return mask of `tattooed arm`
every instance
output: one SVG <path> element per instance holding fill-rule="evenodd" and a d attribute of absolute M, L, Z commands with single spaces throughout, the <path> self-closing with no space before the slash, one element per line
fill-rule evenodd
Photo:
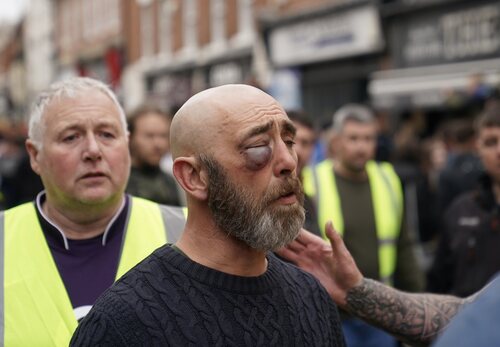
<path fill-rule="evenodd" d="M 465 299 L 450 296 L 429 294 L 412 294 L 399 291 L 375 281 L 364 278 L 355 263 L 340 237 L 329 222 L 326 227 L 326 232 L 331 244 L 330 246 L 322 239 L 306 231 L 302 231 L 297 239 L 285 248 L 277 252 L 283 257 L 292 261 L 304 270 L 313 274 L 323 285 L 337 304 L 355 316 L 383 329 L 409 344 L 425 346 L 429 344 L 443 329 L 466 302 L 473 300 L 475 296 Z"/>
<path fill-rule="evenodd" d="M 413 294 L 402 292 L 370 279 L 363 279 L 361 284 L 347 291 L 345 309 L 354 315 L 368 322 L 389 332 L 405 342 L 417 346 L 425 346 L 431 343 L 463 306 L 468 302 L 473 300 L 475 296 L 465 299 L 452 296 L 429 294 Z"/>

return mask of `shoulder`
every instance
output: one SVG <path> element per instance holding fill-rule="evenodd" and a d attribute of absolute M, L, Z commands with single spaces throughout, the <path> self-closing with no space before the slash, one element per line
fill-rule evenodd
<path fill-rule="evenodd" d="M 114 329 L 122 335 L 127 335 L 127 332 L 138 323 L 145 324 L 151 323 L 154 327 L 154 321 L 148 322 L 151 318 L 150 313 L 152 307 L 160 307 L 166 303 L 156 297 L 152 297 L 151 293 L 156 292 L 165 294 L 164 298 L 169 298 L 169 287 L 165 281 L 171 281 L 173 272 L 166 257 L 168 258 L 173 251 L 167 244 L 154 252 L 130 270 L 101 295 L 95 303 L 89 313 L 82 322 L 82 329 L 93 331 L 104 326 L 107 329 Z"/>
<path fill-rule="evenodd" d="M 500 278 L 498 275 L 478 296 L 476 300 L 466 306 L 462 311 L 458 313 L 442 336 L 436 344 L 436 347 L 475 346 L 483 347 L 490 346 L 496 342 L 500 341 L 500 331 L 497 324 L 500 320 L 500 310 L 497 309 L 500 307 Z"/>
<path fill-rule="evenodd" d="M 268 257 L 280 281 L 284 283 L 284 287 L 288 291 L 295 291 L 301 295 L 301 297 L 306 297 L 311 295 L 316 300 L 324 300 L 333 302 L 324 288 L 315 277 L 292 264 L 279 259 L 275 254 L 270 253 Z"/>
<path fill-rule="evenodd" d="M 136 325 L 135 314 L 129 307 L 124 299 L 112 291 L 107 291 L 99 298 L 92 309 L 86 317 L 82 320 L 74 334 L 70 344 L 72 346 L 125 346 L 131 343 L 130 336 L 127 336 L 127 332 L 136 330 Z"/>
<path fill-rule="evenodd" d="M 477 191 L 469 191 L 460 195 L 452 201 L 450 205 L 446 211 L 446 215 L 456 215 L 456 214 L 464 211 L 471 212 L 470 209 L 474 209 L 480 207 L 477 201 Z"/>

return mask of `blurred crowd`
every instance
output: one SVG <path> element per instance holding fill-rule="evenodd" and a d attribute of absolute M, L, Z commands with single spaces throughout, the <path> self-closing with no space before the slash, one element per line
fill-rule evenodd
<path fill-rule="evenodd" d="M 500 238 L 500 154 L 500 138 L 485 131 L 500 124 L 477 124 L 478 116 L 490 113 L 500 118 L 500 91 L 477 82 L 466 94 L 451 94 L 439 117 L 434 118 L 422 110 L 410 109 L 395 115 L 393 110 L 372 109 L 368 105 L 354 104 L 344 105 L 332 115 L 332 123 L 319 129 L 313 117 L 300 110 L 288 110 L 288 115 L 297 127 L 295 146 L 298 156 L 298 167 L 305 191 L 306 229 L 324 237 L 324 221 L 333 219 L 335 228 L 343 235 L 347 246 L 365 275 L 407 291 L 429 291 L 466 297 L 485 285 L 500 268 L 500 260 L 496 247 Z M 173 177 L 169 144 L 170 126 L 174 110 L 161 110 L 150 103 L 127 115 L 132 166 L 126 192 L 166 205 L 185 206 L 185 196 Z M 27 125 L 3 121 L 0 125 L 0 208 L 4 210 L 34 199 L 43 188 L 41 180 L 31 169 L 29 157 L 24 147 L 27 131 Z M 347 316 L 343 318 L 347 341 L 356 341 L 357 330 L 373 329 Z"/>
<path fill-rule="evenodd" d="M 405 204 L 405 223 L 411 236 L 415 242 L 420 267 L 425 271 L 429 270 L 441 235 L 443 216 L 453 201 L 462 194 L 477 187 L 484 169 L 477 151 L 474 121 L 485 109 L 497 107 L 500 99 L 499 90 L 478 84 L 467 94 L 449 94 L 449 102 L 435 119 L 423 110 L 411 109 L 398 113 L 395 117 L 391 110 L 373 110 L 377 126 L 376 149 L 373 160 L 392 163 L 403 185 Z M 173 178 L 171 155 L 169 149 L 169 131 L 171 119 L 175 110 L 163 110 L 151 104 L 144 104 L 128 115 L 132 161 L 131 177 L 127 189 L 129 193 L 169 205 L 179 206 L 185 204 L 185 198 Z M 3 210 L 31 200 L 44 188 L 40 179 L 32 170 L 24 145 L 27 134 L 27 124 L 3 120 L 0 124 L 0 206 Z M 289 116 L 297 125 L 299 130 L 296 146 L 299 159 L 298 171 L 309 165 L 315 165 L 326 159 L 334 159 L 336 155 L 336 139 L 330 123 L 319 128 L 315 123 L 313 116 L 298 110 L 288 110 Z M 318 207 L 310 200 L 306 200 L 306 208 L 312 216 Z M 318 225 L 306 220 L 306 227 L 315 233 L 320 234 Z M 451 290 L 442 288 L 444 292 Z"/>

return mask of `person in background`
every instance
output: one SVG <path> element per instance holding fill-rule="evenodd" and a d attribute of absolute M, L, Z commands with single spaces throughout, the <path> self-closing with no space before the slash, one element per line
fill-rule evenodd
<path fill-rule="evenodd" d="M 342 235 L 347 246 L 364 274 L 369 277 L 408 291 L 419 291 L 423 289 L 423 274 L 416 261 L 412 242 L 403 223 L 404 206 L 402 188 L 398 177 L 389 163 L 377 163 L 373 161 L 376 145 L 377 125 L 373 113 L 367 107 L 356 104 L 348 104 L 338 110 L 333 117 L 333 130 L 335 134 L 335 159 L 322 162 L 310 170 L 303 173 L 305 193 L 317 201 L 319 226 L 324 226 L 327 220 L 333 220 L 336 228 Z M 345 315 L 343 321 L 343 328 L 348 346 L 390 346 L 396 343 L 391 336 L 364 323 L 356 318 Z M 322 232 L 326 238 L 324 228 Z"/>
<path fill-rule="evenodd" d="M 311 161 L 315 145 L 317 138 L 314 126 L 311 120 L 305 113 L 298 111 L 287 111 L 288 116 L 296 128 L 295 143 L 295 149 L 297 153 L 298 160 L 297 165 L 297 173 L 302 181 L 302 172 L 305 167 L 311 164 Z M 317 219 L 317 212 L 311 197 L 305 196 L 304 203 L 304 208 L 306 213 L 306 217 L 304 225 L 304 228 L 320 236 L 321 235 Z"/>
<path fill-rule="evenodd" d="M 111 284 L 155 249 L 167 242 L 176 242 L 183 227 L 185 218 L 181 209 L 164 206 L 124 194 L 130 170 L 127 126 L 124 113 L 112 91 L 103 83 L 93 79 L 78 77 L 54 83 L 36 98 L 31 111 L 26 146 L 32 168 L 41 178 L 44 188 L 33 202 L 26 203 L 0 213 L 0 238 L 3 252 L 0 258 L 2 299 L 0 330 L 0 346 L 67 346 L 79 320 L 86 315 L 95 301 Z"/>
<path fill-rule="evenodd" d="M 130 149 L 132 160 L 132 165 L 131 172 L 127 186 L 126 191 L 130 194 L 151 200 L 161 204 L 180 206 L 181 204 L 178 194 L 177 186 L 173 177 L 163 172 L 160 167 L 160 161 L 165 154 L 169 149 L 170 124 L 171 122 L 170 116 L 160 110 L 161 109 L 146 106 L 142 106 L 134 112 L 128 118 L 128 123 L 130 135 Z"/>
<path fill-rule="evenodd" d="M 26 134 L 24 130 L 20 131 L 19 127 L 11 126 L 4 126 L 0 125 L 0 200 L 0 209 L 3 210 L 13 207 L 25 202 L 32 201 L 35 197 L 43 188 L 40 178 L 35 174 L 31 168 L 28 154 L 23 146 L 26 139 Z"/>
<path fill-rule="evenodd" d="M 443 127 L 444 138 L 448 153 L 445 165 L 439 175 L 438 182 L 438 206 L 440 214 L 444 214 L 454 199 L 464 193 L 475 189 L 478 181 L 484 170 L 480 159 L 477 153 L 476 140 L 476 133 L 472 119 L 454 119 L 447 122 Z"/>
<path fill-rule="evenodd" d="M 246 85 L 225 85 L 203 91 L 190 98 L 173 117 L 171 142 L 175 176 L 186 192 L 189 212 L 184 232 L 178 242 L 160 248 L 126 275 L 99 300 L 78 328 L 70 346 L 229 346 L 345 346 L 336 306 L 316 279 L 292 265 L 281 261 L 271 251 L 281 247 L 295 238 L 304 223 L 303 196 L 296 170 L 297 158 L 294 147 L 296 129 L 281 106 L 271 96 L 256 88 Z"/>
<path fill-rule="evenodd" d="M 428 290 L 437 293 L 447 293 L 462 297 L 469 296 L 484 286 L 500 269 L 500 256 L 498 250 L 500 243 L 500 106 L 489 108 L 478 117 L 475 124 L 477 133 L 476 146 L 477 152 L 485 171 L 478 180 L 476 189 L 461 195 L 453 201 L 443 216 L 441 233 L 435 259 L 428 275 Z"/>

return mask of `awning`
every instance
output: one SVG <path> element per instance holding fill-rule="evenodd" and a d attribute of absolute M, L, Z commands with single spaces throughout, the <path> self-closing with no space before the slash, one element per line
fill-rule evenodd
<path fill-rule="evenodd" d="M 472 76 L 480 74 L 485 85 L 500 86 L 500 59 L 485 60 L 451 64 L 380 71 L 373 73 L 368 86 L 368 91 L 374 106 L 384 108 L 413 107 L 430 107 L 442 105 L 452 91 L 465 91 L 470 84 Z"/>

